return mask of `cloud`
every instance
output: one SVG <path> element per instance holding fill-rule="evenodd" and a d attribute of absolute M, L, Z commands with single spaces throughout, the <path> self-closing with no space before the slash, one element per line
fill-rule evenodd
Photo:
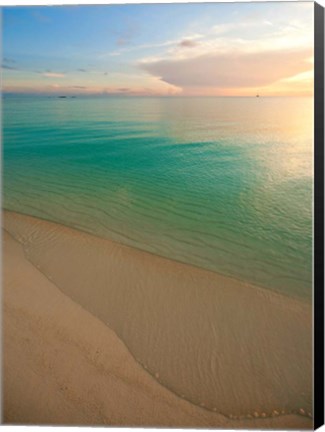
<path fill-rule="evenodd" d="M 134 20 L 128 20 L 125 22 L 123 22 L 124 26 L 125 26 L 123 30 L 118 32 L 112 32 L 117 34 L 116 45 L 119 47 L 123 47 L 127 45 L 131 44 L 135 37 L 139 35 L 140 28 L 139 27 L 139 23 Z"/>
<path fill-rule="evenodd" d="M 77 69 L 78 72 L 85 72 L 83 73 L 87 72 L 87 70 L 82 68 Z"/>
<path fill-rule="evenodd" d="M 3 60 L 5 63 L 9 63 L 14 64 L 16 63 L 16 61 L 10 58 L 4 57 Z"/>
<path fill-rule="evenodd" d="M 192 58 L 164 60 L 159 60 L 150 62 L 140 63 L 141 68 L 165 82 L 182 88 L 201 87 L 229 88 L 252 87 L 268 85 L 282 79 L 307 71 L 311 69 L 311 65 L 308 59 L 312 54 L 312 49 L 304 49 L 299 51 L 277 51 L 271 52 L 249 53 L 234 51 L 227 53 L 212 53 Z"/>
<path fill-rule="evenodd" d="M 3 69 L 10 70 L 15 70 L 13 71 L 20 70 L 16 67 L 12 66 L 3 64 L 2 67 Z"/>
<path fill-rule="evenodd" d="M 168 49 L 172 47 L 181 47 L 183 41 L 186 43 L 182 46 L 197 46 L 199 43 L 195 44 L 194 39 L 198 39 L 203 36 L 199 34 L 194 34 L 184 37 L 181 41 L 178 39 L 168 40 L 156 43 L 151 43 L 134 45 L 125 47 L 126 44 L 120 44 L 121 48 L 117 51 L 112 51 L 99 54 L 99 58 L 104 58 L 110 56 L 119 56 L 125 53 L 141 51 L 148 50 L 163 48 Z"/>
<path fill-rule="evenodd" d="M 121 37 L 116 40 L 116 45 L 120 47 L 122 47 L 129 44 L 130 43 L 130 39 Z"/>
<path fill-rule="evenodd" d="M 50 78 L 64 78 L 65 76 L 65 74 L 56 72 L 46 71 L 48 72 L 43 72 L 42 75 L 43 76 Z"/>
<path fill-rule="evenodd" d="M 190 39 L 182 39 L 184 40 L 180 41 L 178 45 L 181 47 L 188 48 L 196 47 L 198 44 L 199 43 L 194 40 Z"/>
<path fill-rule="evenodd" d="M 35 10 L 31 12 L 33 16 L 38 22 L 43 23 L 48 23 L 52 20 L 50 18 L 39 11 L 37 10 Z"/>

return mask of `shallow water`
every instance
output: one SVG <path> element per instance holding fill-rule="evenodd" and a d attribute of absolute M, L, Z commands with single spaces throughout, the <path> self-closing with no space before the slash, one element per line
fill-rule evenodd
<path fill-rule="evenodd" d="M 92 98 L 58 99 L 54 97 L 31 97 L 5 96 L 3 102 L 3 206 L 7 209 L 48 219 L 163 256 L 205 268 L 293 296 L 311 299 L 312 227 L 312 98 Z"/>

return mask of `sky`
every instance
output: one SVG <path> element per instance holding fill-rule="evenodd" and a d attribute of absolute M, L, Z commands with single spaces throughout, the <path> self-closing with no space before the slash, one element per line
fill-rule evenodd
<path fill-rule="evenodd" d="M 263 3 L 131 4 L 127 5 L 12 7 L 2 7 L 3 56 L 2 61 L 3 91 L 16 93 L 77 94 L 192 96 L 300 96 L 313 95 L 313 2 L 267 2 Z"/>

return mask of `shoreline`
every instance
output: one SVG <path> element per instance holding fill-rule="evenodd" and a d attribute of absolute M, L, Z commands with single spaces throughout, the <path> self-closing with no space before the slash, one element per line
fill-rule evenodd
<path fill-rule="evenodd" d="M 20 215 L 5 211 L 3 215 L 3 223 L 6 230 L 19 239 L 24 248 L 25 261 L 63 296 L 80 308 L 107 329 L 111 328 L 125 342 L 132 354 L 142 366 L 146 366 L 151 375 L 138 366 L 151 379 L 155 386 L 161 387 L 175 398 L 174 403 L 181 401 L 200 411 L 213 420 L 212 425 L 228 427 L 228 423 L 239 426 L 238 422 L 253 422 L 250 427 L 257 427 L 254 422 L 264 422 L 262 427 L 269 422 L 276 428 L 277 423 L 283 427 L 292 427 L 292 416 L 300 427 L 311 427 L 312 422 L 307 416 L 289 414 L 290 404 L 296 391 L 306 386 L 309 380 L 305 377 L 301 382 L 300 373 L 311 374 L 311 352 L 307 352 L 312 339 L 309 327 L 311 323 L 310 308 L 298 300 L 289 301 L 280 294 L 259 292 L 256 287 L 230 280 L 210 272 L 155 256 L 105 240 L 65 227 L 33 217 Z M 221 410 L 217 405 L 215 411 L 222 412 L 230 406 L 236 406 L 244 411 L 250 406 L 253 398 L 262 397 L 261 412 L 252 410 L 248 417 L 244 412 L 224 416 L 190 403 L 178 397 L 178 389 L 184 387 L 193 400 L 193 388 L 186 383 L 189 378 L 196 379 L 190 364 L 184 373 L 178 369 L 166 377 L 160 368 L 164 362 L 159 362 L 159 347 L 153 341 L 159 334 L 163 349 L 168 351 L 166 356 L 174 356 L 184 363 L 191 361 L 188 354 L 195 348 L 217 363 L 205 377 L 207 364 L 201 362 L 198 367 L 203 383 L 219 370 L 221 375 L 232 370 L 236 376 L 228 386 L 227 381 L 217 380 L 211 392 L 219 390 Z M 260 393 L 264 385 L 272 386 L 272 378 L 276 381 L 284 378 L 290 388 L 299 377 L 298 386 L 291 388 L 289 394 L 280 394 L 283 400 L 279 405 L 287 403 L 288 414 L 281 415 L 280 408 L 273 406 L 273 414 L 269 411 L 270 416 L 262 405 L 268 405 L 278 397 L 275 390 L 283 387 L 283 382 L 278 383 L 266 398 Z M 100 275 L 107 266 L 111 265 L 110 272 L 105 275 L 110 278 L 108 288 L 113 291 L 109 296 L 107 291 L 93 292 L 96 280 L 100 285 L 103 281 L 99 279 L 94 280 L 93 267 Z M 240 351 L 245 364 L 241 372 L 252 372 L 248 378 L 242 377 L 243 384 L 238 383 L 239 377 L 235 364 L 229 369 L 224 363 L 232 360 Z M 204 351 L 204 345 L 209 344 L 212 336 L 208 334 L 202 346 L 198 338 L 206 334 L 207 327 L 216 333 L 213 337 L 224 350 L 211 353 Z M 268 357 L 274 349 L 278 350 L 270 365 L 274 369 L 265 382 L 260 376 L 257 381 L 255 376 L 258 369 L 267 365 Z M 304 389 L 308 393 L 294 401 L 297 412 L 308 414 L 309 389 Z M 142 353 L 148 343 L 158 354 L 149 360 L 149 365 L 144 364 L 143 359 L 139 359 L 137 354 Z M 205 311 L 209 319 L 216 311 L 208 309 L 211 302 L 223 316 L 213 323 L 203 320 L 200 313 Z M 166 389 L 175 375 L 181 374 L 177 389 L 172 388 L 173 393 Z M 302 347 L 291 346 L 292 353 L 286 347 L 288 337 L 300 340 Z M 305 352 L 305 359 L 298 358 L 298 367 L 293 367 L 288 361 L 291 357 Z M 124 292 L 121 298 L 114 288 L 123 289 L 125 278 L 133 290 Z M 143 327 L 143 323 L 149 320 L 151 325 L 155 327 L 154 317 L 158 323 L 152 334 L 151 329 Z M 168 333 L 181 330 L 178 339 L 168 340 Z M 113 299 L 117 300 L 112 310 L 108 314 L 105 308 Z M 239 395 L 232 395 L 233 391 L 229 387 L 237 381 L 239 386 L 237 390 Z M 184 298 L 184 290 L 179 298 L 179 285 L 185 286 L 189 299 Z M 220 323 L 226 324 L 227 317 L 229 329 L 221 329 L 224 334 L 218 334 Z M 163 298 L 160 286 L 156 289 L 151 285 L 161 283 L 165 281 Z M 186 345 L 182 351 L 174 344 L 177 340 Z M 208 296 L 208 304 L 197 296 L 201 293 L 203 297 L 205 292 Z M 293 371 L 277 370 L 287 363 Z M 131 329 L 123 322 L 126 315 L 132 323 Z M 254 344 L 252 338 L 257 340 L 259 351 L 253 352 Z M 252 383 L 253 391 L 248 395 L 247 381 Z M 261 316 L 270 320 L 264 328 Z M 196 316 L 199 329 L 191 325 Z M 230 335 L 235 339 L 235 348 L 229 340 Z M 34 267 L 29 261 L 40 266 L 41 272 Z M 123 309 L 125 300 L 128 299 L 128 309 Z M 191 294 L 195 295 L 195 306 L 191 301 Z M 218 294 L 217 303 L 214 297 L 214 288 Z M 93 282 L 92 290 L 89 292 L 89 281 Z M 248 327 L 245 331 L 241 330 L 244 322 Z M 139 322 L 139 310 L 144 315 Z M 72 272 L 62 269 L 65 264 Z M 223 283 L 221 287 L 216 285 L 216 280 Z M 248 419 L 251 417 L 268 417 L 259 419 Z M 247 401 L 240 403 L 244 394 Z M 111 297 L 107 300 L 103 299 L 104 294 Z M 228 315 L 232 310 L 232 323 Z M 179 423 L 173 421 L 169 424 L 175 426 Z M 155 372 L 154 365 L 158 366 L 159 372 Z M 89 264 L 89 269 L 84 269 L 85 263 Z M 172 286 L 170 293 L 166 282 Z M 193 330 L 199 334 L 187 334 Z M 141 425 L 157 425 L 145 422 Z M 133 310 L 129 309 L 132 304 L 136 305 Z M 282 331 L 284 335 L 277 334 L 277 330 Z M 254 355 L 246 358 L 245 353 Z M 251 310 L 243 312 L 246 306 Z M 167 336 L 160 334 L 163 329 Z M 256 334 L 246 334 L 253 330 Z M 256 328 L 259 322 L 262 328 Z M 166 316 L 171 323 L 166 323 Z M 231 417 L 240 418 L 233 421 Z M 76 264 L 79 268 L 77 276 Z M 140 288 L 137 283 L 144 284 Z M 136 366 L 136 362 L 129 353 Z M 198 280 L 201 286 L 197 287 Z M 192 423 L 194 426 L 201 423 Z"/>
<path fill-rule="evenodd" d="M 5 230 L 3 234 L 4 252 L 4 361 L 4 424 L 24 424 L 125 425 L 151 425 L 170 426 L 174 424 L 180 426 L 188 426 L 195 424 L 207 427 L 212 425 L 210 415 L 185 401 L 181 400 L 158 384 L 133 359 L 127 349 L 111 329 L 63 294 L 40 272 L 25 259 L 22 248 Z M 20 265 L 22 273 L 18 275 L 13 272 L 16 264 Z M 226 420 L 216 414 L 219 424 L 226 424 Z M 140 419 L 135 411 L 140 409 L 144 419 Z M 31 387 L 31 383 L 39 388 L 36 394 Z M 77 361 L 79 364 L 77 370 L 71 370 Z M 100 406 L 106 403 L 104 416 Z M 67 360 L 66 366 L 62 360 Z M 107 418 L 111 413 L 112 419 Z M 112 392 L 111 396 L 105 392 Z"/>
<path fill-rule="evenodd" d="M 202 267 L 196 264 L 167 257 L 135 246 L 131 246 L 115 239 L 105 237 L 101 237 L 95 233 L 67 225 L 61 222 L 58 222 L 47 219 L 45 217 L 29 215 L 29 214 L 18 211 L 10 210 L 3 207 L 2 210 L 2 215 L 9 214 L 18 215 L 19 217 L 37 219 L 45 223 L 56 225 L 65 229 L 75 231 L 83 235 L 93 237 L 101 241 L 106 241 L 113 244 L 133 250 L 142 254 L 150 256 L 166 261 L 190 267 L 198 270 L 216 275 L 216 277 L 232 281 L 233 283 L 251 287 L 256 290 L 263 292 L 267 295 L 270 294 L 276 296 L 280 296 L 280 298 L 287 298 L 289 301 L 301 303 L 312 306 L 311 305 L 312 298 L 294 295 L 279 291 L 273 288 L 269 288 L 261 285 L 258 285 L 250 281 L 242 279 L 233 275 L 228 275 L 206 267 Z"/>

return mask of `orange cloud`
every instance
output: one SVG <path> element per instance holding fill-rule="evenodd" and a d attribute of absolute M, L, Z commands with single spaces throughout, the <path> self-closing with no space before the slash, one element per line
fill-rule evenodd
<path fill-rule="evenodd" d="M 231 94 L 238 89 L 237 93 L 241 93 L 242 90 L 263 87 L 268 87 L 277 82 L 297 75 L 312 70 L 310 58 L 313 54 L 312 49 L 251 53 L 237 52 L 208 54 L 193 58 L 152 61 L 140 64 L 143 69 L 165 82 L 182 88 L 185 94 L 200 90 L 204 94 L 208 89 L 214 93 L 219 90 L 221 94 L 225 94 L 225 89 L 232 89 Z M 281 92 L 285 91 L 285 87 L 293 87 L 288 83 L 282 83 Z"/>
<path fill-rule="evenodd" d="M 62 73 L 52 72 L 46 72 L 42 73 L 42 77 L 43 76 L 50 78 L 64 78 L 65 76 L 66 75 Z"/>

